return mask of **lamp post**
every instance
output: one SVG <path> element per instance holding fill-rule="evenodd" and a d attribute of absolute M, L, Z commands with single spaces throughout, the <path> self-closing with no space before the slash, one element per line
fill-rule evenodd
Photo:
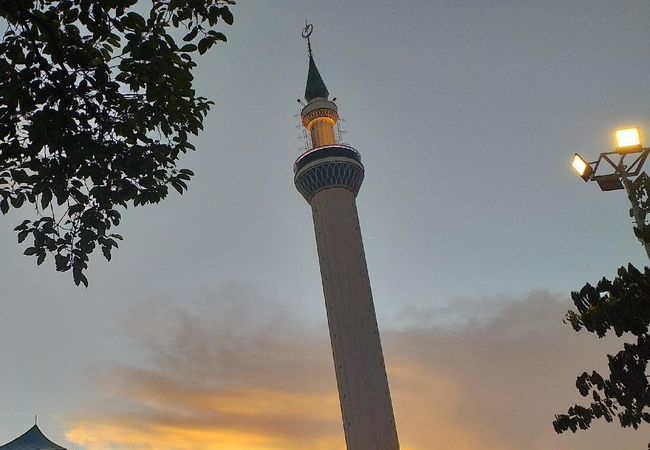
<path fill-rule="evenodd" d="M 614 151 L 601 153 L 596 161 L 588 162 L 577 153 L 575 153 L 572 162 L 572 169 L 585 181 L 596 181 L 603 191 L 608 191 L 625 189 L 631 204 L 631 214 L 634 219 L 638 229 L 642 230 L 645 226 L 645 213 L 640 209 L 635 197 L 632 177 L 638 176 L 645 161 L 650 153 L 650 148 L 643 148 L 639 127 L 615 130 L 617 144 Z M 650 260 L 650 242 L 642 242 Z M 633 158 L 630 164 L 626 165 L 625 156 Z M 606 173 L 598 173 L 602 167 L 606 167 Z"/>

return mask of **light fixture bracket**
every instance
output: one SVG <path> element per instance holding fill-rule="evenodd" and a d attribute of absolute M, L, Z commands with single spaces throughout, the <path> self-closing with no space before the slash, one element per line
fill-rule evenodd
<path fill-rule="evenodd" d="M 592 172 L 589 181 L 597 181 L 602 191 L 607 191 L 624 189 L 623 180 L 639 175 L 642 167 L 650 152 L 650 148 L 645 148 L 632 153 L 621 153 L 617 151 L 601 153 L 596 161 L 588 164 L 592 167 Z M 602 164 L 608 166 L 614 171 L 599 175 L 598 171 Z M 626 165 L 624 160 L 626 156 L 633 154 L 637 154 L 631 164 Z"/>

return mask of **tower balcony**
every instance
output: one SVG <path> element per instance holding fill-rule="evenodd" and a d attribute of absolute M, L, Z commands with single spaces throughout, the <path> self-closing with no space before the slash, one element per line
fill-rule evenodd
<path fill-rule="evenodd" d="M 364 176 L 364 167 L 361 161 L 361 155 L 353 148 L 345 145 L 337 144 L 318 147 L 303 153 L 294 164 L 294 181 L 297 189 L 303 196 L 307 202 L 311 202 L 314 195 L 318 192 L 328 188 L 339 187 L 345 188 L 357 195 L 361 186 Z"/>

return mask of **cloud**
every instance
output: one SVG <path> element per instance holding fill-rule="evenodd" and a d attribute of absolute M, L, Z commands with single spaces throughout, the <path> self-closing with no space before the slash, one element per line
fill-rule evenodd
<path fill-rule="evenodd" d="M 268 450 L 345 449 L 327 329 L 307 327 L 275 303 L 250 299 L 239 290 L 229 287 L 206 296 L 205 303 L 189 308 L 168 307 L 152 309 L 147 305 L 131 314 L 127 327 L 150 358 L 147 366 L 111 365 L 93 377 L 102 396 L 69 419 L 68 440 L 87 450 Z M 587 450 L 619 448 L 645 448 L 648 439 L 637 432 L 622 431 L 615 425 L 597 426 L 592 430 L 574 435 L 555 435 L 550 424 L 554 415 L 580 399 L 575 393 L 574 378 L 583 371 L 605 365 L 605 351 L 613 352 L 619 343 L 573 332 L 561 319 L 571 303 L 565 298 L 540 290 L 520 298 L 456 299 L 453 304 L 438 308 L 405 308 L 397 328 L 381 330 L 402 449 L 409 450 Z"/>

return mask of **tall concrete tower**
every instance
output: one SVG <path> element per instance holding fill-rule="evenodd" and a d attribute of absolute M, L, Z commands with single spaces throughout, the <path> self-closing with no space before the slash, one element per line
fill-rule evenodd
<path fill-rule="evenodd" d="M 328 99 L 329 93 L 314 62 L 309 40 L 309 65 L 305 98 L 307 102 L 301 112 L 302 123 L 311 135 L 312 148 L 301 155 L 294 164 L 295 186 L 311 206 L 315 232 L 332 349 L 347 447 L 348 450 L 400 450 L 365 257 L 356 204 L 356 197 L 364 177 L 364 167 L 359 153 L 351 147 L 336 142 L 334 128 L 338 119 L 337 105 Z M 302 33 L 308 40 L 312 28 L 309 24 Z"/>

